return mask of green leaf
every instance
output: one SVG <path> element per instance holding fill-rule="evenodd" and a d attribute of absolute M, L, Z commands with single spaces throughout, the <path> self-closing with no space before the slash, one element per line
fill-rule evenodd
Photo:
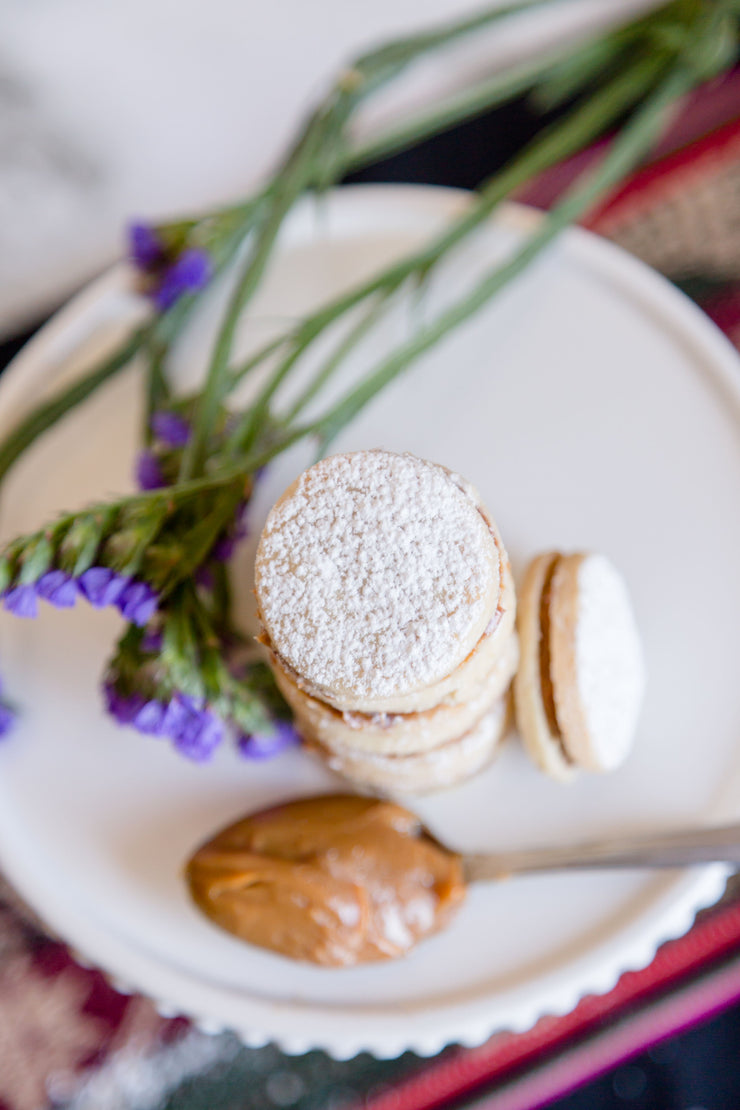
<path fill-rule="evenodd" d="M 160 532 L 169 512 L 169 508 L 165 501 L 155 501 L 132 506 L 121 513 L 121 524 L 118 530 L 107 538 L 104 550 L 104 564 L 121 574 L 133 577 L 140 569 L 148 549 Z"/>
<path fill-rule="evenodd" d="M 12 561 L 6 554 L 0 557 L 0 595 L 9 587 L 13 580 L 15 575 L 15 571 Z"/>
<path fill-rule="evenodd" d="M 274 724 L 265 706 L 258 696 L 245 689 L 234 699 L 231 715 L 235 726 L 242 732 L 248 735 L 255 734 L 268 735 L 274 732 Z"/>
<path fill-rule="evenodd" d="M 43 534 L 34 539 L 24 549 L 21 560 L 20 584 L 30 584 L 36 582 L 49 568 L 52 564 L 55 552 L 49 538 Z"/>
<path fill-rule="evenodd" d="M 117 349 L 70 386 L 58 391 L 48 400 L 35 408 L 17 424 L 0 445 L 0 482 L 23 452 L 40 436 L 71 410 L 85 400 L 103 384 L 125 368 L 140 349 L 147 334 L 147 328 L 140 328 L 121 343 Z"/>
<path fill-rule="evenodd" d="M 90 512 L 74 519 L 61 542 L 58 561 L 62 569 L 68 572 L 74 577 L 78 577 L 92 566 L 101 543 L 103 532 L 103 519 L 100 513 Z"/>
<path fill-rule="evenodd" d="M 197 637 L 187 610 L 187 600 L 179 596 L 173 600 L 166 614 L 163 632 L 163 646 L 161 657 L 167 676 L 173 687 L 194 698 L 199 699 L 205 697 L 205 685 L 201 671 L 201 663 Z"/>

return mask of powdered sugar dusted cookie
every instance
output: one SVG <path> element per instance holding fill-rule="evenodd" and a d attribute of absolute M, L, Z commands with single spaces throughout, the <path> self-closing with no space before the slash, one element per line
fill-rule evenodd
<path fill-rule="evenodd" d="M 351 750 L 357 753 L 400 755 L 421 753 L 451 741 L 465 733 L 507 692 L 516 670 L 519 656 L 517 637 L 515 633 L 508 637 L 505 650 L 481 683 L 471 688 L 467 700 L 452 704 L 445 703 L 424 711 L 401 714 L 393 713 L 365 714 L 338 710 L 304 692 L 288 677 L 276 660 L 272 660 L 273 670 L 278 687 L 294 713 L 297 726 L 303 736 L 341 755 Z"/>
<path fill-rule="evenodd" d="M 408 755 L 371 754 L 347 750 L 341 753 L 337 750 L 331 751 L 310 743 L 331 769 L 352 781 L 361 788 L 392 796 L 407 794 L 424 794 L 454 786 L 477 773 L 490 763 L 498 751 L 509 724 L 509 698 L 500 698 L 485 715 L 462 736 L 427 751 Z"/>
<path fill-rule="evenodd" d="M 502 549 L 471 487 L 445 468 L 410 455 L 374 450 L 330 457 L 309 469 L 286 491 L 268 516 L 257 553 L 256 594 L 266 639 L 283 666 L 311 694 L 340 709 L 368 712 L 418 708 L 413 697 L 440 682 L 462 665 L 496 620 L 502 591 Z"/>

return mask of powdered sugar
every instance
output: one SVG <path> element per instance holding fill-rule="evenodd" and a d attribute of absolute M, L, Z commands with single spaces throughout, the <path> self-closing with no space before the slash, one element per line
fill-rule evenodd
<path fill-rule="evenodd" d="M 609 561 L 602 555 L 589 555 L 580 565 L 578 572 L 578 613 L 575 631 L 575 649 L 578 689 L 595 759 L 604 770 L 611 770 L 622 762 L 631 746 L 642 699 L 645 680 L 640 640 L 625 581 Z"/>
<path fill-rule="evenodd" d="M 261 539 L 257 559 L 257 595 L 263 622 L 275 650 L 298 674 L 318 687 L 364 697 L 381 697 L 414 691 L 441 679 L 462 662 L 485 629 L 498 598 L 500 576 L 499 557 L 491 532 L 469 491 L 444 468 L 413 457 L 378 450 L 331 457 L 308 470 L 270 513 Z"/>

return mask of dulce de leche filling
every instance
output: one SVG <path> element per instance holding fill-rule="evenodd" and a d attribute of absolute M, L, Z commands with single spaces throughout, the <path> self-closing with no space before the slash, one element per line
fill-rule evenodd
<path fill-rule="evenodd" d="M 563 757 L 568 763 L 572 762 L 566 747 L 562 731 L 558 721 L 552 676 L 551 657 L 551 604 L 552 582 L 560 557 L 555 555 L 550 563 L 545 574 L 539 605 L 539 623 L 540 627 L 539 654 L 540 687 L 543 706 L 551 738 L 559 744 Z"/>
<path fill-rule="evenodd" d="M 394 803 L 349 795 L 332 795 L 288 803 L 245 818 L 217 834 L 190 858 L 185 873 L 193 900 L 213 922 L 242 939 L 294 958 L 328 966 L 342 966 L 402 956 L 418 941 L 444 926 L 465 897 L 465 889 L 460 858 L 434 841 L 414 815 Z"/>

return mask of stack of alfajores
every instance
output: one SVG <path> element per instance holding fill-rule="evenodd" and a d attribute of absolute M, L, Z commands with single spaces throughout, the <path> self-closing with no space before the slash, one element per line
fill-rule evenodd
<path fill-rule="evenodd" d="M 306 744 L 321 755 L 332 769 L 364 788 L 385 793 L 422 793 L 453 785 L 481 769 L 494 755 L 508 724 L 508 691 L 519 657 L 515 620 L 515 590 L 508 559 L 497 530 L 474 489 L 454 472 L 411 455 L 373 450 L 326 458 L 301 475 L 274 506 L 267 519 L 257 552 L 256 591 L 262 634 L 277 681 Z"/>

